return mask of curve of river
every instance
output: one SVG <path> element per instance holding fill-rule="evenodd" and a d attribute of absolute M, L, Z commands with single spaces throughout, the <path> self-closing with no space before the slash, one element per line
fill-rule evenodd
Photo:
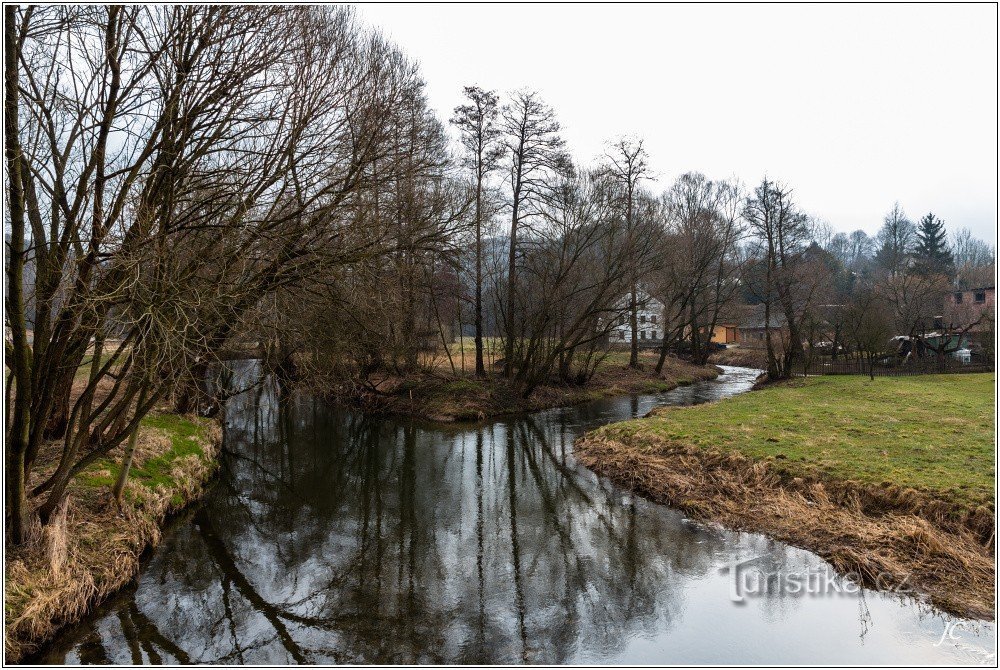
<path fill-rule="evenodd" d="M 571 443 L 586 429 L 644 414 L 657 405 L 701 403 L 748 390 L 757 372 L 728 367 L 720 378 L 656 395 L 615 398 L 477 425 L 443 427 L 362 415 L 303 398 L 281 406 L 268 389 L 231 400 L 220 478 L 200 505 L 173 523 L 132 586 L 58 637 L 37 660 L 52 663 L 741 663 L 919 664 L 997 662 L 995 625 L 951 619 L 903 596 L 859 591 L 830 576 L 826 564 L 813 554 L 764 537 L 691 522 L 680 513 L 625 492 L 575 463 Z"/>

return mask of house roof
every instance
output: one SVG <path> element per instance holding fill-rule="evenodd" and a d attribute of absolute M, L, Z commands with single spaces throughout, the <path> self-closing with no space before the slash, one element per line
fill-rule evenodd
<path fill-rule="evenodd" d="M 765 329 L 765 307 L 762 303 L 757 305 L 747 305 L 738 323 L 741 329 Z M 773 329 L 778 329 L 784 327 L 785 323 L 784 317 L 779 311 L 772 307 L 769 321 L 767 327 Z"/>

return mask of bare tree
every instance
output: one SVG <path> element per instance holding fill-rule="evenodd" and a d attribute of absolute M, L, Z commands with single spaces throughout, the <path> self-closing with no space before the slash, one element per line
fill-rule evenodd
<path fill-rule="evenodd" d="M 605 155 L 606 162 L 602 169 L 617 186 L 621 211 L 627 231 L 631 231 L 636 227 L 635 212 L 636 193 L 642 180 L 651 178 L 648 163 L 648 154 L 645 150 L 643 140 L 623 137 L 613 142 Z M 629 290 L 629 315 L 631 334 L 629 367 L 638 369 L 638 343 L 639 275 L 637 270 L 631 280 Z"/>
<path fill-rule="evenodd" d="M 501 110 L 502 143 L 509 178 L 511 219 L 506 280 L 506 299 L 502 314 L 505 330 L 504 375 L 509 378 L 514 372 L 516 343 L 524 335 L 525 319 L 519 311 L 518 271 L 519 237 L 522 228 L 539 215 L 540 210 L 550 197 L 557 178 L 571 170 L 563 139 L 559 134 L 560 127 L 553 110 L 542 102 L 536 92 L 523 90 L 513 93 L 511 101 Z"/>
<path fill-rule="evenodd" d="M 906 216 L 900 205 L 897 201 L 884 219 L 883 225 L 877 236 L 877 248 L 875 259 L 877 265 L 890 274 L 894 275 L 905 270 L 916 239 L 916 229 L 914 225 Z"/>
<path fill-rule="evenodd" d="M 12 181 L 13 251 L 21 250 L 29 225 L 35 265 L 33 343 L 27 342 L 23 307 L 29 298 L 15 282 L 8 320 L 13 332 L 10 360 L 28 365 L 13 369 L 15 400 L 11 421 L 21 439 L 6 441 L 8 459 L 24 464 L 9 471 L 13 490 L 23 490 L 43 440 L 60 438 L 62 447 L 56 471 L 30 491 L 33 496 L 49 493 L 38 509 L 43 522 L 60 505 L 71 477 L 133 435 L 143 416 L 173 393 L 180 410 L 212 408 L 204 382 L 209 366 L 228 343 L 241 343 L 253 329 L 263 300 L 314 275 L 319 267 L 340 267 L 386 251 L 380 243 L 393 228 L 372 229 L 356 217 L 365 193 L 381 182 L 371 166 L 394 149 L 401 134 L 428 128 L 427 124 L 402 126 L 413 68 L 383 39 L 360 32 L 349 9 L 214 6 L 52 7 L 8 11 L 4 45 L 11 53 L 4 76 L 17 82 L 5 95 L 8 168 L 17 167 L 19 178 Z M 12 537 L 23 540 L 24 494 L 8 506 Z M 390 182 L 420 159 L 397 161 Z M 86 361 L 86 381 L 72 391 L 75 377 Z M 408 246 L 420 245 L 420 235 L 409 238 Z"/>
<path fill-rule="evenodd" d="M 844 313 L 844 323 L 855 349 L 867 364 L 870 378 L 874 381 L 874 368 L 876 360 L 887 351 L 889 340 L 893 333 L 893 325 L 884 298 L 874 285 L 866 284 L 856 288 Z"/>
<path fill-rule="evenodd" d="M 796 207 L 792 199 L 790 189 L 765 178 L 746 201 L 743 215 L 755 240 L 759 262 L 763 267 L 760 282 L 752 288 L 764 307 L 764 322 L 769 378 L 780 379 L 790 375 L 793 359 L 801 353 L 800 326 L 816 284 L 803 282 L 809 274 L 802 272 L 804 244 L 809 240 L 808 219 Z M 773 317 L 782 316 L 788 333 L 779 351 L 775 341 L 776 321 Z"/>
<path fill-rule="evenodd" d="M 958 286 L 965 288 L 976 288 L 989 285 L 994 281 L 995 269 L 995 248 L 974 236 L 969 229 L 963 228 L 956 231 L 952 236 L 951 247 L 957 272 Z"/>
<path fill-rule="evenodd" d="M 665 335 L 656 369 L 659 374 L 672 343 L 684 339 L 689 340 L 693 361 L 704 365 L 709 354 L 705 338 L 711 338 L 722 310 L 732 299 L 738 287 L 738 274 L 741 264 L 736 247 L 742 235 L 742 210 L 743 196 L 737 183 L 713 182 L 700 173 L 688 173 L 681 176 L 663 198 L 667 230 L 663 243 L 664 261 L 661 265 L 658 292 L 666 307 L 665 319 L 670 328 Z"/>
<path fill-rule="evenodd" d="M 557 372 L 558 378 L 565 383 L 583 383 L 592 376 L 607 347 L 607 335 L 620 313 L 615 304 L 627 286 L 638 262 L 641 268 L 651 260 L 653 247 L 649 242 L 650 237 L 633 234 L 622 224 L 607 180 L 598 175 L 584 174 L 565 178 L 553 192 L 535 225 L 523 242 L 522 279 L 525 297 L 519 306 L 525 326 L 514 352 L 518 365 L 513 381 L 517 392 L 526 395 Z"/>
<path fill-rule="evenodd" d="M 465 164 L 473 173 L 475 189 L 474 211 L 475 231 L 475 279 L 474 302 L 475 356 L 475 375 L 481 377 L 485 376 L 483 344 L 483 274 L 484 270 L 483 249 L 483 227 L 485 211 L 485 191 L 489 175 L 498 168 L 503 151 L 499 142 L 500 132 L 498 125 L 499 105 L 497 95 L 491 91 L 485 91 L 475 86 L 469 86 L 464 89 L 467 104 L 456 107 L 451 121 L 460 131 L 462 144 L 466 151 Z"/>

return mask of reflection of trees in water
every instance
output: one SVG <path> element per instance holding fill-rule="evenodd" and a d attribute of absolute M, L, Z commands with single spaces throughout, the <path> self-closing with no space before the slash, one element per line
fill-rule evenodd
<path fill-rule="evenodd" d="M 586 651 L 597 657 L 613 657 L 634 633 L 662 633 L 684 606 L 683 581 L 714 569 L 724 541 L 718 533 L 690 530 L 674 513 L 649 506 L 575 469 L 568 452 L 574 433 L 559 413 L 512 420 L 464 432 L 425 431 L 412 426 L 335 410 L 302 398 L 279 403 L 272 389 L 262 387 L 231 402 L 227 432 L 227 453 L 219 483 L 192 523 L 178 529 L 144 573 L 135 598 L 115 610 L 125 639 L 86 639 L 76 650 L 91 660 L 207 662 L 565 662 Z"/>

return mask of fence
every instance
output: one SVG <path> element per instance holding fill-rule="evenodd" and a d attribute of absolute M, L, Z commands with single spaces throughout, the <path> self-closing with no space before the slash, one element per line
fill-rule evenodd
<path fill-rule="evenodd" d="M 939 359 L 934 356 L 903 361 L 894 356 L 887 356 L 877 359 L 871 367 L 867 361 L 860 359 L 841 359 L 834 361 L 827 358 L 814 361 L 808 369 L 809 375 L 867 375 L 872 374 L 877 377 L 888 377 L 933 374 L 978 373 L 995 371 L 995 362 L 993 358 L 980 355 L 972 357 L 968 363 L 949 356 Z"/>

